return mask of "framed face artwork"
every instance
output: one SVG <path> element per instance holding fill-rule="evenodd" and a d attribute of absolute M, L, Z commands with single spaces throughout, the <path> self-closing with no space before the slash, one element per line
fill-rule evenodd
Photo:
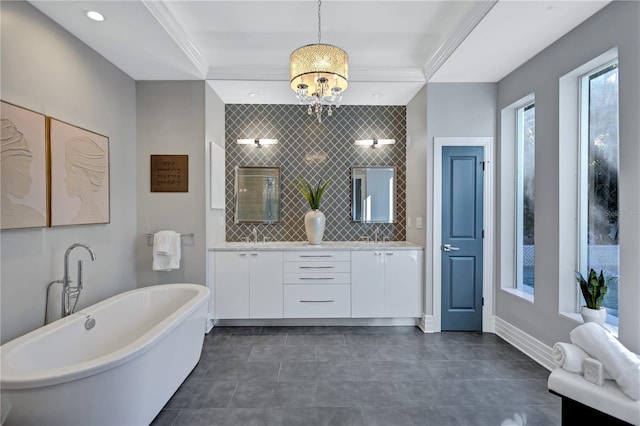
<path fill-rule="evenodd" d="M 1 209 L 0 226 L 1 230 L 41 227 L 47 226 L 47 162 L 46 139 L 46 121 L 44 115 L 37 113 L 3 101 L 1 105 L 1 120 L 0 137 L 1 141 L 0 158 L 0 186 L 1 196 L 0 205 Z"/>
<path fill-rule="evenodd" d="M 49 124 L 50 140 L 51 175 L 51 226 L 89 224 L 98 224 L 109 223 L 110 219 L 109 164 L 109 141 L 108 137 L 50 118 Z"/>

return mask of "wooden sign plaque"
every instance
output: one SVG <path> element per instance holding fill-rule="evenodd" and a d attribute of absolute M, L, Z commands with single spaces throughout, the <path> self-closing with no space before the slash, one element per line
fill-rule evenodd
<path fill-rule="evenodd" d="M 188 192 L 188 155 L 151 155 L 151 166 L 150 170 L 151 186 L 151 192 Z"/>

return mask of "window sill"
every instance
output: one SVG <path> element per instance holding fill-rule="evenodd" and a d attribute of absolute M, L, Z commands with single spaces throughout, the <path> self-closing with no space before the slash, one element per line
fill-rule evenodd
<path fill-rule="evenodd" d="M 525 300 L 531 303 L 534 303 L 534 295 L 530 293 L 514 288 L 502 288 L 501 290 L 507 293 L 508 293 Z"/>
<path fill-rule="evenodd" d="M 581 315 L 575 312 L 559 312 L 559 315 L 564 318 L 568 319 L 577 323 L 577 324 L 581 324 L 584 322 Z M 618 336 L 618 327 L 609 323 L 605 323 L 604 328 L 606 329 L 617 338 Z"/>

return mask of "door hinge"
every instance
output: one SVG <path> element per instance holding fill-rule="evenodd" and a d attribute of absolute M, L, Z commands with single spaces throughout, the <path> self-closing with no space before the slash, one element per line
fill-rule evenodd
<path fill-rule="evenodd" d="M 482 305 L 483 307 L 485 303 L 484 302 L 484 297 L 482 297 Z"/>
<path fill-rule="evenodd" d="M 479 162 L 482 164 L 482 171 L 485 171 L 485 166 L 488 162 L 489 164 L 489 161 L 483 161 Z"/>
<path fill-rule="evenodd" d="M 483 228 L 482 233 L 482 239 L 486 238 L 485 237 L 485 232 Z"/>

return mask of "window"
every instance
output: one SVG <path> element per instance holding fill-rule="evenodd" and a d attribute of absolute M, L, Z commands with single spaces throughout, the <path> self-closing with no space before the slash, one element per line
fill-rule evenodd
<path fill-rule="evenodd" d="M 535 93 L 529 93 L 501 110 L 500 137 L 501 141 L 500 156 L 500 218 L 500 236 L 499 271 L 502 290 L 532 303 L 534 302 L 534 254 L 533 250 L 534 222 L 535 136 Z M 575 195 L 575 185 L 573 190 Z"/>
<path fill-rule="evenodd" d="M 597 271 L 603 270 L 606 276 L 614 277 L 609 284 L 609 289 L 602 304 L 607 310 L 607 322 L 618 326 L 618 275 L 619 265 L 618 220 L 619 215 L 618 190 L 618 65 L 617 60 L 592 71 L 580 78 L 580 118 L 579 215 L 578 233 L 579 243 L 579 269 L 585 277 L 591 267 Z"/>
<path fill-rule="evenodd" d="M 535 180 L 535 103 L 532 102 L 516 110 L 517 116 L 517 141 L 516 156 L 517 172 L 516 205 L 516 288 L 530 294 L 534 294 L 534 260 L 535 256 L 534 235 Z"/>

